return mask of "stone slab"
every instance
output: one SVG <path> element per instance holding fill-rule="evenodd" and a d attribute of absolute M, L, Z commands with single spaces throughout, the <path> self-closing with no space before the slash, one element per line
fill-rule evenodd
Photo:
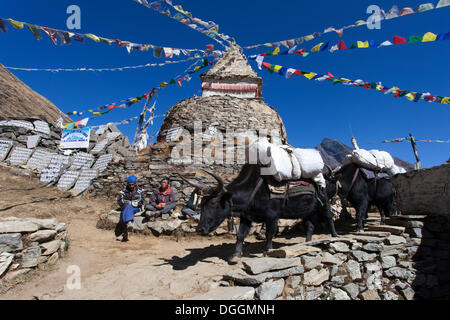
<path fill-rule="evenodd" d="M 113 159 L 113 155 L 111 154 L 106 154 L 108 155 L 103 155 L 98 158 L 93 167 L 93 169 L 97 169 L 99 172 L 99 174 L 102 174 L 107 168 L 109 164 L 112 160 Z"/>
<path fill-rule="evenodd" d="M 4 252 L 0 254 L 0 277 L 2 276 L 11 264 L 14 257 L 14 254 L 6 253 L 8 252 Z"/>
<path fill-rule="evenodd" d="M 40 171 L 42 170 L 49 165 L 52 158 L 52 157 L 56 154 L 51 152 L 43 149 L 36 149 L 32 156 L 31 157 L 28 161 L 26 167 L 30 169 L 36 169 Z"/>
<path fill-rule="evenodd" d="M 10 233 L 6 234 L 0 234 L 0 252 L 13 252 L 22 250 L 23 248 L 22 236 L 21 233 Z"/>
<path fill-rule="evenodd" d="M 7 140 L 2 140 L 4 139 L 0 140 L 0 161 L 4 161 L 7 157 L 11 150 L 13 146 L 13 141 Z"/>
<path fill-rule="evenodd" d="M 109 143 L 109 140 L 107 139 L 103 139 L 102 141 L 98 142 L 94 148 L 89 152 L 92 154 L 97 154 L 103 152 L 106 148 Z"/>
<path fill-rule="evenodd" d="M 269 257 L 278 258 L 292 258 L 301 256 L 308 253 L 315 252 L 321 252 L 322 250 L 318 248 L 311 246 L 306 246 L 302 244 L 296 244 L 298 245 L 287 246 L 277 249 L 271 250 L 267 253 Z"/>
<path fill-rule="evenodd" d="M 288 258 L 284 259 L 274 258 L 256 258 L 252 259 L 245 259 L 242 261 L 245 269 L 249 272 L 255 275 L 270 271 L 277 270 L 287 269 L 293 267 L 301 265 L 301 261 L 300 258 Z"/>
<path fill-rule="evenodd" d="M 91 154 L 86 153 L 82 152 L 80 152 L 76 154 L 76 155 L 69 170 L 82 170 L 89 169 L 91 168 L 95 161 L 95 157 Z"/>
<path fill-rule="evenodd" d="M 298 266 L 291 268 L 287 269 L 273 272 L 268 272 L 256 275 L 252 275 L 248 273 L 241 269 L 233 270 L 229 272 L 224 275 L 224 280 L 230 280 L 240 285 L 249 286 L 258 286 L 264 282 L 268 279 L 273 279 L 286 278 L 290 276 L 294 276 L 299 275 L 304 273 L 304 266 Z"/>
<path fill-rule="evenodd" d="M 39 226 L 36 224 L 32 222 L 24 220 L 23 221 L 19 220 L 17 221 L 12 221 L 0 222 L 0 233 L 17 233 L 34 232 L 38 230 Z"/>
<path fill-rule="evenodd" d="M 255 295 L 255 289 L 252 287 L 220 287 L 216 289 L 204 294 L 198 295 L 186 300 L 223 300 L 227 301 L 232 300 L 253 300 Z"/>
<path fill-rule="evenodd" d="M 10 158 L 8 160 L 11 164 L 16 165 L 23 165 L 27 163 L 33 152 L 33 150 L 21 147 L 16 147 L 12 150 Z"/>
<path fill-rule="evenodd" d="M 370 231 L 378 231 L 389 232 L 392 234 L 396 235 L 400 235 L 405 232 L 405 228 L 404 227 L 396 226 L 385 225 L 382 225 L 378 226 L 367 226 L 367 230 Z"/>
<path fill-rule="evenodd" d="M 41 136 L 37 135 L 32 135 L 34 136 L 28 136 L 27 141 L 27 148 L 30 149 L 35 149 L 38 145 L 41 140 Z"/>
<path fill-rule="evenodd" d="M 82 170 L 78 179 L 72 191 L 73 195 L 76 196 L 80 195 L 82 193 L 88 189 L 93 183 L 93 181 L 97 178 L 98 174 L 98 170 L 90 169 L 85 169 L 87 170 Z"/>
<path fill-rule="evenodd" d="M 50 128 L 48 123 L 43 121 L 38 120 L 33 122 L 34 127 L 34 131 L 35 131 L 46 134 L 46 135 L 50 135 Z"/>
<path fill-rule="evenodd" d="M 67 191 L 71 189 L 75 184 L 80 175 L 80 171 L 72 171 L 68 170 L 63 173 L 59 179 L 57 186 L 58 189 L 62 191 Z"/>

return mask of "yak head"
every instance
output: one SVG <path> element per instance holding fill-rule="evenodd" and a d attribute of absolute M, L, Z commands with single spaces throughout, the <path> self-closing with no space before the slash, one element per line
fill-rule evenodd
<path fill-rule="evenodd" d="M 199 234 L 205 236 L 216 230 L 223 222 L 227 218 L 231 217 L 232 213 L 232 194 L 226 190 L 223 179 L 219 176 L 209 171 L 203 170 L 205 172 L 215 178 L 218 183 L 216 187 L 210 188 L 203 185 L 191 182 L 183 178 L 187 182 L 191 185 L 202 190 L 203 196 L 201 203 L 201 210 L 200 221 L 196 230 Z"/>

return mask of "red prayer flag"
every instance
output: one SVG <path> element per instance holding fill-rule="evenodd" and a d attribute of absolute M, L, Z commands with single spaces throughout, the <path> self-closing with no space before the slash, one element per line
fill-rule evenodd
<path fill-rule="evenodd" d="M 301 70 L 297 70 L 293 73 L 298 75 L 301 76 L 302 75 L 302 71 Z"/>
<path fill-rule="evenodd" d="M 302 55 L 303 55 L 304 52 L 305 54 L 305 49 L 301 49 L 297 51 L 296 50 L 295 54 Z"/>
<path fill-rule="evenodd" d="M 405 38 L 397 36 L 394 36 L 393 39 L 395 45 L 400 44 L 406 44 L 407 42 Z"/>
<path fill-rule="evenodd" d="M 264 68 L 269 69 L 271 68 L 271 64 L 267 63 L 268 62 L 263 62 L 262 65 Z"/>
<path fill-rule="evenodd" d="M 347 48 L 344 41 L 342 39 L 341 41 L 338 45 L 339 50 L 343 50 L 347 49 Z"/>
<path fill-rule="evenodd" d="M 329 72 L 328 71 L 328 75 L 332 78 L 336 78 L 334 75 Z"/>

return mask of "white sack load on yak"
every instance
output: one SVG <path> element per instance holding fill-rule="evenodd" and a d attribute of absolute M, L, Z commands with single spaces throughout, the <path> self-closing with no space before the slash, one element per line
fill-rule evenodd
<path fill-rule="evenodd" d="M 312 149 L 296 149 L 289 146 L 273 144 L 266 139 L 259 139 L 250 144 L 249 149 L 249 156 L 250 163 L 258 163 L 265 166 L 269 166 L 269 169 L 264 174 L 273 176 L 275 180 L 280 181 L 298 180 L 301 178 L 312 179 L 320 186 L 326 188 L 326 183 L 322 172 L 324 168 L 324 162 L 319 151 Z"/>
<path fill-rule="evenodd" d="M 344 159 L 343 164 L 344 166 L 350 163 L 353 163 L 365 169 L 378 172 L 383 172 L 387 173 L 392 176 L 400 173 L 404 173 L 407 171 L 403 168 L 395 165 L 394 160 L 388 152 L 376 150 L 372 150 L 368 151 L 363 149 L 353 150 L 352 154 L 347 155 Z"/>

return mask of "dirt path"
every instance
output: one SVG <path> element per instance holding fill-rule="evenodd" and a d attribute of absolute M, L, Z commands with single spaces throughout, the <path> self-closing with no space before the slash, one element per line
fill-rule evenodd
<path fill-rule="evenodd" d="M 26 282 L 19 284 L 0 296 L 1 299 L 184 299 L 206 292 L 218 286 L 223 274 L 237 266 L 228 266 L 226 260 L 233 252 L 235 240 L 231 238 L 207 237 L 180 238 L 180 239 L 138 235 L 132 235 L 130 243 L 117 242 L 112 231 L 99 230 L 95 227 L 100 214 L 110 211 L 116 205 L 113 201 L 86 198 L 47 200 L 62 197 L 61 193 L 54 188 L 41 188 L 36 179 L 11 174 L 7 168 L 0 167 L 0 218 L 11 217 L 23 218 L 27 217 L 48 218 L 56 218 L 61 222 L 67 223 L 70 245 L 68 253 L 50 270 L 35 270 Z M 249 239 L 243 250 L 245 255 L 260 256 L 263 249 L 263 242 Z M 66 285 L 73 277 L 73 273 L 67 271 L 70 266 L 79 266 L 82 288 L 69 290 Z M 277 239 L 278 244 L 302 242 L 304 238 Z"/>

